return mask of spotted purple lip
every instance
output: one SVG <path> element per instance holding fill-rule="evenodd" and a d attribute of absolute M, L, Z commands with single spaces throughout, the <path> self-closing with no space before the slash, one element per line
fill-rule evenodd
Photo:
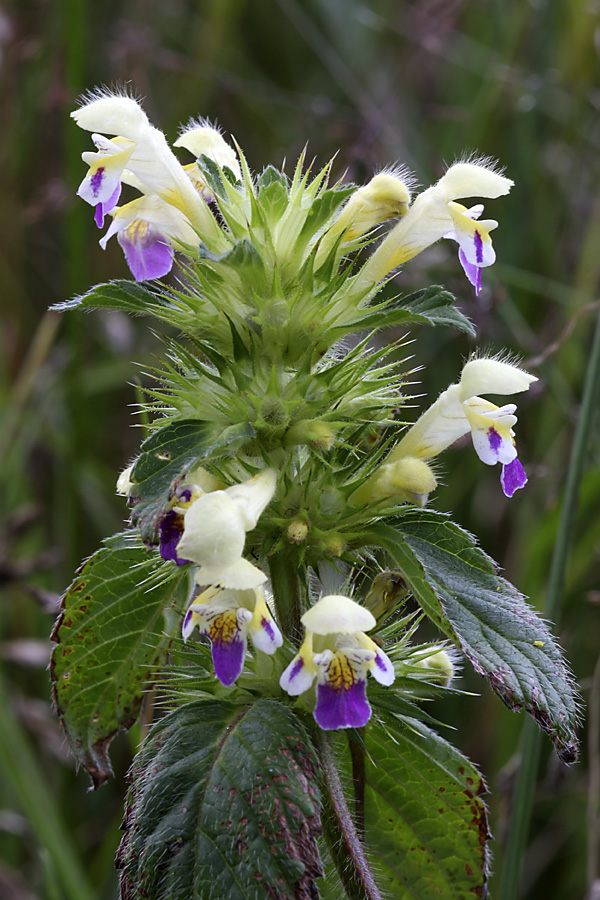
<path fill-rule="evenodd" d="M 497 456 L 502 445 L 502 439 L 500 435 L 493 426 L 488 429 L 487 435 L 490 448 Z"/>
<path fill-rule="evenodd" d="M 97 197 L 101 189 L 104 178 L 104 173 L 105 169 L 103 166 L 98 168 L 90 180 L 90 186 L 92 190 L 94 197 Z"/>
<path fill-rule="evenodd" d="M 483 242 L 480 234 L 478 230 L 475 230 L 474 235 L 474 240 L 476 259 L 477 264 L 481 265 L 483 261 Z"/>

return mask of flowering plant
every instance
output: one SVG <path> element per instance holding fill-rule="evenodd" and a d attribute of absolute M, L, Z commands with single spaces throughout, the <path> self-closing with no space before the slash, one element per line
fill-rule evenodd
<path fill-rule="evenodd" d="M 137 458 L 119 477 L 117 487 L 131 509 L 131 525 L 83 564 L 66 594 L 55 629 L 52 671 L 56 706 L 75 754 L 98 787 L 110 774 L 108 747 L 116 732 L 136 721 L 147 687 L 155 683 L 171 710 L 154 724 L 134 763 L 120 854 L 123 898 L 379 898 L 382 886 L 395 897 L 484 896 L 489 864 L 483 777 L 461 753 L 437 735 L 418 699 L 452 690 L 459 653 L 465 656 L 512 710 L 527 710 L 549 735 L 565 762 L 575 757 L 576 695 L 551 632 L 466 532 L 426 504 L 437 485 L 437 455 L 468 433 L 482 462 L 502 465 L 501 487 L 509 498 L 528 481 L 514 444 L 515 404 L 498 406 L 482 396 L 523 394 L 536 379 L 512 360 L 473 354 L 454 383 L 410 426 L 406 410 L 412 372 L 386 347 L 373 349 L 372 334 L 393 327 L 446 324 L 474 333 L 449 293 L 434 285 L 404 297 L 386 289 L 398 267 L 444 236 L 458 242 L 462 268 L 478 294 L 483 269 L 495 262 L 490 233 L 498 224 L 456 201 L 469 197 L 499 198 L 513 185 L 488 159 L 455 162 L 437 183 L 412 199 L 412 179 L 402 168 L 380 172 L 364 187 L 330 182 L 331 164 L 313 175 L 301 158 L 291 177 L 270 166 L 254 177 L 242 153 L 208 122 L 193 120 L 174 143 L 195 158 L 183 165 L 131 96 L 101 93 L 87 97 L 72 117 L 91 134 L 97 151 L 83 154 L 89 169 L 79 189 L 100 228 L 111 217 L 102 246 L 115 234 L 135 280 L 101 284 L 60 308 L 107 308 L 151 315 L 177 332 L 146 396 L 153 423 Z M 441 630 L 444 643 L 422 641 L 418 628 L 427 617 Z M 123 186 L 139 195 L 120 205 Z M 370 246 L 392 221 L 374 252 Z M 174 269 L 172 282 L 156 282 Z"/>

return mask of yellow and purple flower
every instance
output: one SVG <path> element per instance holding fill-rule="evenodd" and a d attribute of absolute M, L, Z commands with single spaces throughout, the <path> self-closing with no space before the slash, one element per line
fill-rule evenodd
<path fill-rule="evenodd" d="M 106 214 L 114 215 L 113 223 L 100 243 L 103 248 L 114 233 L 124 250 L 127 262 L 136 281 L 162 277 L 172 268 L 174 251 L 185 246 L 197 247 L 201 237 L 215 250 L 225 250 L 226 239 L 207 205 L 203 179 L 194 176 L 195 163 L 184 168 L 171 150 L 163 133 L 153 127 L 138 101 L 126 95 L 99 93 L 91 96 L 72 115 L 78 125 L 91 132 L 96 151 L 82 154 L 90 169 L 78 189 L 79 196 L 95 208 L 94 220 L 101 228 Z M 176 144 L 192 148 L 201 147 L 206 155 L 239 171 L 236 154 L 215 129 L 206 123 L 193 123 Z M 123 183 L 137 189 L 142 196 L 118 208 Z"/>
<path fill-rule="evenodd" d="M 459 245 L 459 259 L 468 278 L 478 294 L 481 287 L 481 268 L 494 264 L 495 256 L 489 232 L 498 226 L 496 221 L 479 219 L 484 207 L 479 205 L 468 209 L 456 201 L 460 198 L 475 197 L 496 198 L 510 192 L 513 182 L 497 171 L 488 159 L 454 163 L 439 181 L 417 196 L 408 211 L 386 237 L 364 266 L 360 277 L 361 281 L 376 283 L 386 277 L 397 267 L 406 262 L 443 237 L 453 238 Z"/>
<path fill-rule="evenodd" d="M 210 638 L 213 663 L 217 678 L 226 686 L 232 685 L 242 672 L 247 649 L 247 637 L 249 633 L 256 649 L 271 655 L 283 644 L 282 635 L 269 610 L 263 592 L 258 588 L 247 590 L 235 590 L 210 587 L 201 594 L 190 606 L 184 618 L 182 629 L 183 640 L 187 641 L 195 628 Z"/>
<path fill-rule="evenodd" d="M 506 496 L 510 497 L 527 483 L 527 476 L 518 458 L 513 429 L 517 421 L 515 404 L 507 404 L 499 407 L 478 395 L 485 393 L 506 395 L 525 391 L 538 379 L 517 366 L 500 360 L 480 358 L 471 360 L 464 366 L 459 383 L 448 387 L 407 432 L 385 460 L 387 465 L 406 458 L 425 460 L 433 458 L 461 437 L 470 432 L 474 448 L 481 461 L 488 465 L 502 464 L 501 485 Z"/>
<path fill-rule="evenodd" d="M 327 595 L 320 600 L 303 615 L 302 622 L 306 629 L 306 637 L 299 651 L 282 675 L 280 681 L 280 686 L 292 696 L 299 695 L 310 688 L 315 678 L 317 679 L 317 700 L 313 716 L 322 729 L 328 730 L 365 725 L 371 716 L 371 708 L 366 695 L 366 679 L 368 671 L 382 684 L 388 686 L 395 680 L 394 667 L 387 655 L 365 632 L 375 627 L 376 621 L 371 612 L 348 597 L 337 595 Z"/>
<path fill-rule="evenodd" d="M 162 277 L 169 272 L 173 264 L 174 250 L 182 245 L 197 246 L 199 242 L 197 235 L 184 214 L 155 195 L 147 195 L 136 199 L 122 207 L 114 209 L 112 221 L 107 231 L 99 242 L 104 250 L 108 240 L 115 235 L 124 253 L 128 265 L 136 281 L 148 280 Z"/>

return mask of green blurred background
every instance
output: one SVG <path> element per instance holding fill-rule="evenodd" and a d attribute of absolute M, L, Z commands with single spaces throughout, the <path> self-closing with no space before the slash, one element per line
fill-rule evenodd
<path fill-rule="evenodd" d="M 116 475 L 130 460 L 141 437 L 132 408 L 138 399 L 137 376 L 162 350 L 147 322 L 107 313 L 56 315 L 46 308 L 101 281 L 128 274 L 116 241 L 103 254 L 89 208 L 74 196 L 85 169 L 79 155 L 92 145 L 68 117 L 78 94 L 99 84 L 129 83 L 142 98 L 151 120 L 174 140 L 179 123 L 199 114 L 217 120 L 244 148 L 252 168 L 295 161 L 304 144 L 321 165 L 339 150 L 333 172 L 361 182 L 390 161 L 407 163 L 427 187 L 455 157 L 472 150 L 498 158 L 517 184 L 510 196 L 487 205 L 501 223 L 494 237 L 499 263 L 484 273 L 485 289 L 476 301 L 450 246 L 443 241 L 405 267 L 397 282 L 407 290 L 438 280 L 451 290 L 479 330 L 478 346 L 514 349 L 541 380 L 520 404 L 519 446 L 531 483 L 510 502 L 501 495 L 496 471 L 481 466 L 466 445 L 444 456 L 444 481 L 432 505 L 453 512 L 541 610 L 571 441 L 598 302 L 600 262 L 600 7 L 591 0 L 364 0 L 104 0 L 8 0 L 0 12 L 1 179 L 0 484 L 0 891 L 1 900 L 109 900 L 117 895 L 112 861 L 119 837 L 125 776 L 141 727 L 113 743 L 114 780 L 92 795 L 84 772 L 77 774 L 49 705 L 48 637 L 60 595 L 78 563 L 124 522 L 124 503 L 113 495 Z M 544 748 L 521 897 L 529 899 L 582 900 L 598 871 L 597 819 L 600 766 L 598 747 L 600 592 L 596 576 L 600 533 L 599 441 L 596 427 L 586 468 L 575 544 L 558 631 L 581 687 L 587 710 L 581 763 L 567 770 Z M 448 737 L 480 765 L 489 782 L 496 873 L 500 873 L 522 718 L 508 712 L 473 673 L 465 671 L 461 684 L 481 696 L 455 698 L 436 712 L 457 729 Z M 411 347 L 428 401 L 455 378 L 474 343 L 455 332 L 422 329 Z"/>

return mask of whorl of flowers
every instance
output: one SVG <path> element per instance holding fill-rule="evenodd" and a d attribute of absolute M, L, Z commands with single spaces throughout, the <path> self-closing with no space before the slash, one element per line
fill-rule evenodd
<path fill-rule="evenodd" d="M 458 242 L 460 264 L 479 294 L 482 272 L 495 260 L 490 234 L 498 222 L 482 218 L 483 206 L 464 207 L 459 201 L 473 197 L 494 199 L 508 193 L 513 184 L 487 159 L 456 161 L 436 183 L 414 197 L 414 178 L 404 168 L 385 168 L 364 185 L 328 184 L 330 165 L 310 179 L 301 159 L 291 179 L 272 167 L 253 178 L 241 150 L 205 119 L 190 120 L 173 145 L 189 155 L 182 162 L 145 114 L 140 102 L 125 94 L 102 92 L 88 96 L 72 116 L 91 135 L 96 150 L 82 154 L 88 169 L 77 194 L 93 207 L 98 227 L 110 218 L 100 246 L 116 236 L 136 282 L 166 277 L 180 252 L 181 268 L 173 287 L 149 285 L 136 311 L 152 313 L 191 338 L 188 345 L 173 341 L 160 385 L 150 392 L 150 409 L 161 414 L 138 460 L 120 475 L 117 490 L 127 498 L 144 541 L 170 566 L 188 567 L 196 588 L 183 619 L 183 639 L 197 633 L 210 641 L 216 676 L 228 687 L 244 675 L 250 636 L 253 654 L 287 654 L 276 681 L 293 698 L 310 690 L 316 681 L 315 720 L 324 729 L 364 726 L 372 712 L 366 693 L 367 674 L 392 690 L 399 655 L 383 651 L 379 621 L 365 604 L 381 578 L 372 570 L 363 598 L 350 587 L 349 568 L 374 561 L 361 542 L 371 526 L 403 504 L 422 507 L 438 483 L 431 461 L 462 436 L 470 433 L 477 456 L 486 464 L 501 463 L 503 492 L 509 497 L 527 481 L 514 441 L 515 404 L 498 407 L 480 395 L 524 393 L 536 379 L 513 362 L 477 357 L 466 362 L 458 379 L 403 434 L 396 414 L 409 396 L 410 373 L 386 359 L 389 350 L 370 350 L 368 337 L 347 349 L 345 335 L 423 319 L 418 309 L 376 296 L 395 271 L 435 242 L 446 237 Z M 422 651 L 412 669 L 442 685 L 455 673 L 448 654 L 437 645 L 429 655 Z M 281 580 L 281 567 L 321 586 L 298 597 Z M 330 591 L 316 576 L 326 565 L 338 574 Z M 455 310 L 456 321 L 468 330 L 471 324 Z M 163 443 L 165 431 L 181 444 Z M 380 596 L 374 608 L 390 611 Z M 161 465 L 170 476 L 161 481 Z"/>

